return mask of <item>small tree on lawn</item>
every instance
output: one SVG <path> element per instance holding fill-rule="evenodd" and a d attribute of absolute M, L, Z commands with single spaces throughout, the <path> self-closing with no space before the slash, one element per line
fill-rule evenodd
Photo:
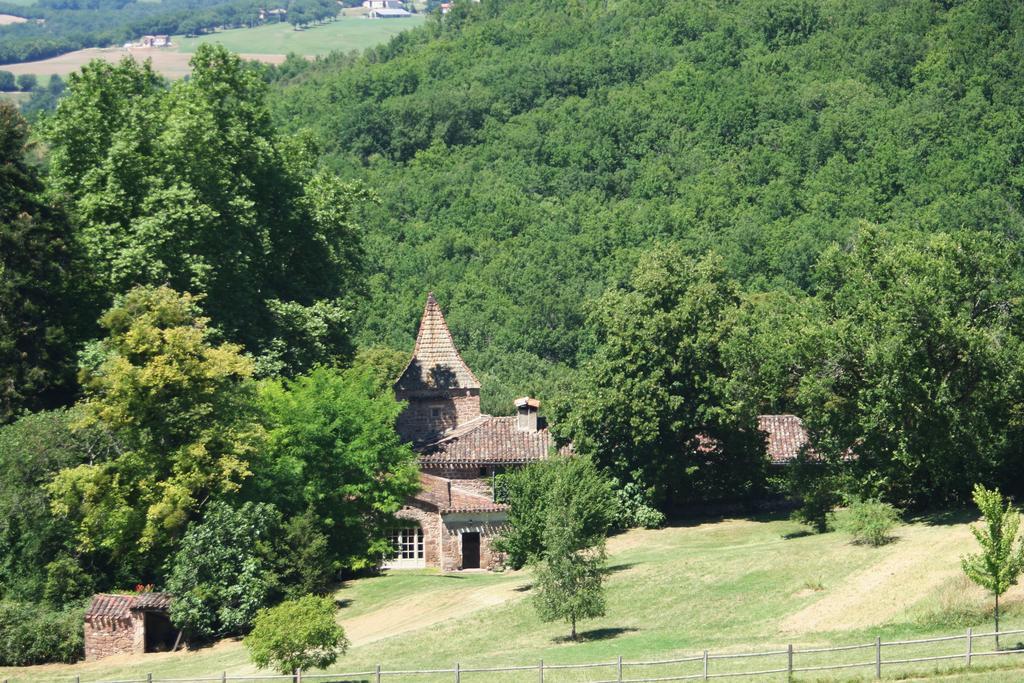
<path fill-rule="evenodd" d="M 992 593 L 995 599 L 994 613 L 997 651 L 999 647 L 999 597 L 1015 584 L 1024 567 L 1024 545 L 1017 542 L 1020 519 L 1020 512 L 1009 502 L 1004 505 L 1003 497 L 998 490 L 988 490 L 980 485 L 974 485 L 973 498 L 983 517 L 982 526 L 972 526 L 971 530 L 981 547 L 981 553 L 967 555 L 962 558 L 962 567 L 969 579 Z"/>
<path fill-rule="evenodd" d="M 347 650 L 349 643 L 342 628 L 335 620 L 335 604 L 330 598 L 307 596 L 259 612 L 256 618 L 254 628 L 244 641 L 254 662 L 260 668 L 273 668 L 281 673 L 296 676 L 300 670 L 329 667 Z"/>
<path fill-rule="evenodd" d="M 570 495 L 550 501 L 544 532 L 544 549 L 541 560 L 536 564 L 536 589 L 534 603 L 540 617 L 544 621 L 564 620 L 571 625 L 570 639 L 577 640 L 577 620 L 602 616 L 606 613 L 603 587 L 605 551 L 604 535 L 596 539 L 588 532 L 586 522 L 587 512 L 577 505 Z"/>

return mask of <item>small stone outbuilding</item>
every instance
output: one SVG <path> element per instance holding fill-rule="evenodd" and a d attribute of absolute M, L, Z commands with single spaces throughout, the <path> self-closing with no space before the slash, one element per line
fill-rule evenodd
<path fill-rule="evenodd" d="M 158 592 L 148 592 L 133 594 L 98 594 L 94 596 L 85 614 L 84 635 L 85 657 L 88 662 L 114 655 L 135 654 L 169 651 L 179 642 L 179 632 L 173 628 L 169 616 L 171 594 Z"/>
<path fill-rule="evenodd" d="M 505 558 L 491 547 L 491 540 L 500 533 L 507 520 L 507 506 L 494 502 L 493 478 L 510 469 L 548 458 L 556 443 L 539 414 L 540 402 L 531 398 L 516 399 L 514 416 L 496 417 L 480 413 L 480 382 L 459 354 L 436 298 L 430 293 L 426 303 L 411 360 L 393 387 L 397 399 L 407 403 L 397 425 L 399 434 L 415 448 L 421 473 L 421 492 L 407 501 L 397 517 L 410 523 L 391 532 L 395 556 L 384 561 L 385 568 L 437 567 L 447 571 L 499 567 Z"/>

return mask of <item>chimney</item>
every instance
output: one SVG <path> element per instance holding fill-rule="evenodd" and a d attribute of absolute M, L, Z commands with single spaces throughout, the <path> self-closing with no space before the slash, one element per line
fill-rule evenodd
<path fill-rule="evenodd" d="M 521 431 L 534 432 L 538 431 L 538 415 L 540 403 L 539 400 L 528 397 L 524 397 L 515 400 L 517 416 L 517 429 Z"/>

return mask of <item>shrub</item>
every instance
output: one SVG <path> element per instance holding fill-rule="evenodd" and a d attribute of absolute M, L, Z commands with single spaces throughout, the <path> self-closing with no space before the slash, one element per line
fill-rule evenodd
<path fill-rule="evenodd" d="M 290 674 L 299 669 L 325 668 L 331 665 L 347 650 L 349 643 L 342 628 L 335 620 L 336 606 L 331 598 L 308 596 L 259 611 L 252 632 L 243 640 L 258 668 L 273 668 L 283 674 Z"/>
<path fill-rule="evenodd" d="M 81 607 L 59 611 L 50 609 L 43 605 L 31 603 L 7 601 L 0 603 L 0 666 L 25 666 L 53 662 L 74 663 L 84 656 L 83 611 Z"/>
<path fill-rule="evenodd" d="M 874 546 L 881 546 L 892 540 L 890 533 L 899 521 L 900 517 L 900 511 L 891 505 L 874 499 L 852 501 L 841 520 L 840 528 L 850 534 L 856 543 Z"/>
<path fill-rule="evenodd" d="M 280 561 L 274 546 L 280 541 L 281 527 L 280 513 L 272 505 L 247 503 L 236 511 L 220 501 L 207 506 L 205 519 L 191 523 L 172 562 L 166 589 L 176 597 L 171 606 L 171 619 L 175 625 L 193 637 L 207 638 L 244 633 L 249 630 L 259 609 L 273 603 L 279 597 L 280 577 L 278 572 Z"/>
<path fill-rule="evenodd" d="M 633 482 L 627 482 L 626 484 L 617 486 L 615 490 L 616 499 L 618 506 L 618 516 L 615 525 L 622 529 L 635 528 L 657 529 L 665 524 L 665 515 L 659 510 L 650 505 L 650 496 L 637 484 Z"/>

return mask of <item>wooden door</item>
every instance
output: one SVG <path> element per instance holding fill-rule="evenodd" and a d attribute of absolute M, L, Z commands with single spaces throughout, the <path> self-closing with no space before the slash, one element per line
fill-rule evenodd
<path fill-rule="evenodd" d="M 464 532 L 461 537 L 462 539 L 462 569 L 475 569 L 480 568 L 480 536 L 479 532 Z"/>

